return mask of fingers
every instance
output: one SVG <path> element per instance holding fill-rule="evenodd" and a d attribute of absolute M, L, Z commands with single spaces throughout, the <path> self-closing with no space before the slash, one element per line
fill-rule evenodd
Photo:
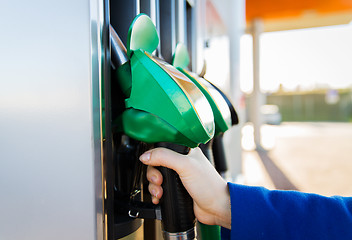
<path fill-rule="evenodd" d="M 197 180 L 197 176 L 193 176 L 195 171 L 201 170 L 202 162 L 203 160 L 207 165 L 208 160 L 205 158 L 200 149 L 193 149 L 189 155 L 183 155 L 167 149 L 165 148 L 156 148 L 146 152 L 140 156 L 140 159 L 144 164 L 149 165 L 147 171 L 147 178 L 150 183 L 148 189 L 152 196 L 152 200 L 154 204 L 158 204 L 163 192 L 163 190 L 161 186 L 163 178 L 159 170 L 158 170 L 152 166 L 163 166 L 175 170 L 179 175 L 181 179 L 187 190 L 187 186 L 192 189 L 191 183 Z"/>
<path fill-rule="evenodd" d="M 162 175 L 158 170 L 151 166 L 148 166 L 147 171 L 147 178 L 150 183 L 149 184 L 148 189 L 150 193 L 152 196 L 152 201 L 154 204 L 158 204 L 160 199 L 161 198 L 163 194 L 163 190 L 161 186 L 163 179 Z"/>
<path fill-rule="evenodd" d="M 161 186 L 160 185 L 156 185 L 152 183 L 149 183 L 148 189 L 150 193 L 152 196 L 152 201 L 154 204 L 158 204 L 163 194 L 163 190 Z"/>
<path fill-rule="evenodd" d="M 148 166 L 147 170 L 147 174 L 146 176 L 149 182 L 153 183 L 160 186 L 162 183 L 163 179 L 162 175 L 159 170 L 158 170 L 151 166 Z"/>
<path fill-rule="evenodd" d="M 165 148 L 156 148 L 146 152 L 140 156 L 140 159 L 144 164 L 152 166 L 163 166 L 174 170 L 179 173 L 180 172 L 186 167 L 188 161 L 185 160 L 189 157 L 187 155 L 183 155 L 170 150 Z"/>

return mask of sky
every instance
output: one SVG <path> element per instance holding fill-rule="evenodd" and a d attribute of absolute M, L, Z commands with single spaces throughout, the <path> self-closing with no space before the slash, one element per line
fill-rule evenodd
<path fill-rule="evenodd" d="M 265 92 L 273 92 L 278 90 L 281 83 L 284 90 L 311 90 L 317 88 L 343 88 L 352 87 L 352 23 L 349 24 L 325 27 L 303 29 L 265 33 L 261 35 L 260 45 L 261 51 L 260 69 L 261 89 Z M 228 53 L 229 43 L 227 37 L 220 37 L 212 40 L 210 44 L 210 48 L 206 50 L 206 59 L 208 68 L 207 75 L 209 79 L 217 79 L 219 85 L 222 86 L 228 77 L 229 68 L 226 53 Z M 251 92 L 252 88 L 252 39 L 250 35 L 243 35 L 241 39 L 240 62 L 240 80 L 241 90 L 247 93 Z M 217 60 L 220 58 L 224 59 L 221 61 Z"/>
<path fill-rule="evenodd" d="M 310 90 L 319 87 L 341 88 L 352 87 L 352 24 L 344 25 L 314 28 L 266 33 L 262 34 L 260 43 L 261 47 L 260 76 L 262 90 L 266 92 L 276 91 L 281 84 L 285 90 L 294 90 L 298 88 L 305 90 Z M 241 40 L 241 89 L 246 92 L 251 91 L 252 85 L 252 40 L 250 35 L 244 35 Z"/>

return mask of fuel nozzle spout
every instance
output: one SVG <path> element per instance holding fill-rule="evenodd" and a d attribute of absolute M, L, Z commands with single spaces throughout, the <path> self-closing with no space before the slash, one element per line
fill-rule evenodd
<path fill-rule="evenodd" d="M 115 68 L 116 69 L 125 63 L 129 60 L 127 56 L 127 52 L 126 48 L 116 32 L 114 28 L 110 25 L 109 29 L 110 29 L 111 52 L 111 61 L 114 69 Z"/>
<path fill-rule="evenodd" d="M 129 59 L 127 54 L 127 50 L 125 46 L 119 37 L 114 28 L 110 25 L 110 33 L 111 51 L 111 62 L 112 68 L 117 71 L 116 72 L 117 78 L 123 92 L 126 96 L 129 96 L 131 91 L 132 80 Z"/>

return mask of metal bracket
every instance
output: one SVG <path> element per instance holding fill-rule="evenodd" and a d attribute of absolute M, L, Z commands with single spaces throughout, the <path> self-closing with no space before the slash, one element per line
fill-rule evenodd
<path fill-rule="evenodd" d="M 155 205 L 151 203 L 147 203 L 136 201 L 126 202 L 128 203 L 121 201 L 116 201 L 115 203 L 117 206 L 119 212 L 123 214 L 125 214 L 132 218 L 154 219 L 161 220 L 162 220 L 161 212 L 160 207 L 159 205 Z"/>

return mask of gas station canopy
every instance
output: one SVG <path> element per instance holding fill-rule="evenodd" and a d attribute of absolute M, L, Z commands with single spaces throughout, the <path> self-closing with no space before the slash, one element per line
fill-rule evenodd
<path fill-rule="evenodd" d="M 251 23 L 256 19 L 262 20 L 264 25 L 264 32 L 276 31 L 305 28 L 327 26 L 332 25 L 347 24 L 352 21 L 352 0 L 264 0 L 266 1 L 258 0 L 246 0 L 246 13 L 247 29 L 251 29 Z"/>

